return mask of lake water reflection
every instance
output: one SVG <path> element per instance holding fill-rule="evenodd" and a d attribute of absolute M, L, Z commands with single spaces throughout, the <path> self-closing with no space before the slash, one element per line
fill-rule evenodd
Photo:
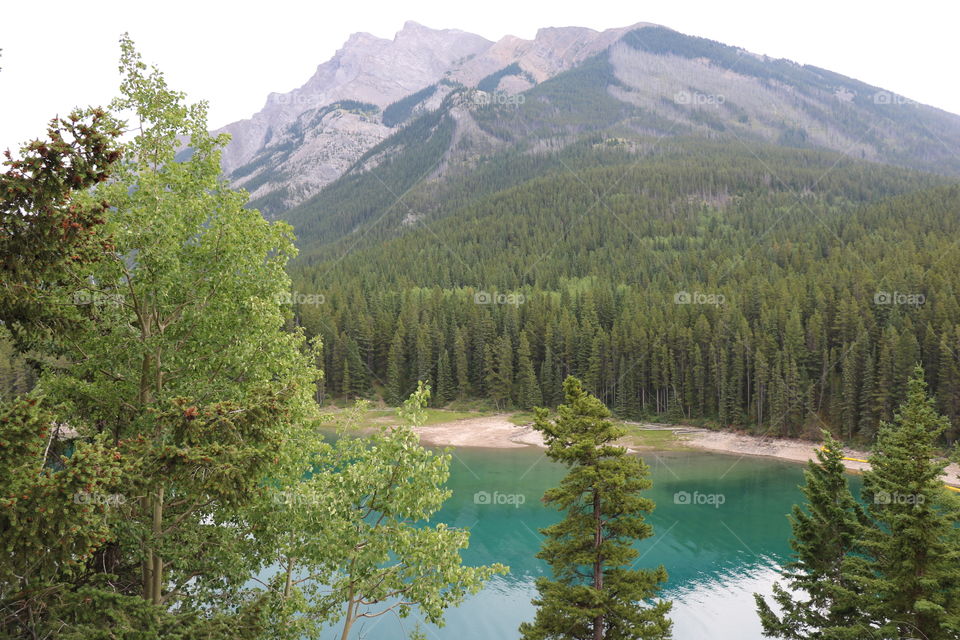
<path fill-rule="evenodd" d="M 655 526 L 655 536 L 640 543 L 640 567 L 665 566 L 670 576 L 663 595 L 673 601 L 674 638 L 678 640 L 760 640 L 762 636 L 754 608 L 753 592 L 769 593 L 779 564 L 788 558 L 790 528 L 786 516 L 795 502 L 801 501 L 802 465 L 766 459 L 693 452 L 646 452 L 642 456 L 650 467 L 655 486 L 648 492 L 658 506 L 648 520 Z M 454 494 L 437 517 L 443 522 L 472 529 L 471 546 L 463 555 L 469 565 L 498 561 L 511 566 L 510 575 L 493 579 L 484 590 L 447 614 L 445 628 L 421 625 L 428 638 L 466 640 L 518 638 L 518 624 L 533 617 L 534 580 L 550 569 L 534 557 L 540 546 L 539 529 L 554 522 L 559 515 L 539 502 L 544 490 L 558 483 L 566 469 L 547 460 L 540 449 L 483 450 L 455 449 L 449 485 Z M 413 615 L 400 625 L 394 617 L 366 624 L 362 637 L 390 640 L 405 638 L 417 621 Z M 856 489 L 860 479 L 852 477 Z"/>

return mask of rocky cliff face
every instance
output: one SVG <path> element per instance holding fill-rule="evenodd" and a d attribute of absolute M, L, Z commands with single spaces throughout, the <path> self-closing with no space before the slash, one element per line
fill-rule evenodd
<path fill-rule="evenodd" d="M 393 128 L 384 123 L 383 108 L 432 85 L 437 87 L 411 110 L 436 109 L 452 88 L 461 85 L 473 87 L 490 76 L 514 64 L 516 71 L 494 79 L 489 89 L 514 95 L 563 71 L 609 46 L 625 33 L 639 25 L 601 32 L 579 27 L 541 29 L 532 41 L 508 35 L 496 43 L 460 30 L 434 30 L 413 22 L 407 22 L 391 41 L 363 33 L 353 34 L 330 60 L 319 65 L 315 74 L 302 86 L 287 93 L 270 93 L 262 110 L 248 119 L 233 123 L 217 131 L 230 133 L 233 139 L 223 154 L 223 169 L 235 185 L 250 190 L 252 199 L 269 213 L 298 204 L 344 173 L 361 155 L 392 133 Z"/>
<path fill-rule="evenodd" d="M 778 145 L 833 149 L 864 159 L 947 173 L 960 173 L 959 157 L 951 151 L 960 145 L 960 118 L 823 69 L 757 55 L 745 50 L 643 23 L 601 32 L 579 27 L 541 29 L 531 41 L 508 35 L 495 43 L 473 34 L 455 30 L 434 30 L 410 21 L 390 40 L 357 33 L 302 86 L 286 94 L 270 94 L 265 107 L 251 118 L 223 128 L 234 136 L 223 157 L 223 169 L 235 186 L 247 188 L 257 209 L 276 216 L 308 201 L 354 167 L 363 172 L 441 132 L 429 150 L 414 152 L 404 163 L 417 166 L 424 153 L 437 155 L 424 169 L 428 181 L 457 166 L 469 170 L 476 158 L 520 143 L 526 152 L 566 145 L 587 132 L 615 132 L 615 137 L 671 136 L 762 141 Z M 413 127 L 423 112 L 434 112 L 434 125 Z"/>
<path fill-rule="evenodd" d="M 233 139 L 223 156 L 224 170 L 228 173 L 250 161 L 254 155 L 272 140 L 271 133 L 276 133 L 292 123 L 304 112 L 321 108 L 340 100 L 354 100 L 382 107 L 439 80 L 454 64 L 488 49 L 492 43 L 482 37 L 456 30 L 434 30 L 408 21 L 392 40 L 382 39 L 367 33 L 354 33 L 330 60 L 319 65 L 314 75 L 302 86 L 287 93 L 270 93 L 262 110 L 249 119 L 233 123 L 220 130 L 232 134 Z"/>

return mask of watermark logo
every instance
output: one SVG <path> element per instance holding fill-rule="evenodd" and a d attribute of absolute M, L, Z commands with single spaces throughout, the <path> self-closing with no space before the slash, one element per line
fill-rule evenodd
<path fill-rule="evenodd" d="M 851 103 L 856 95 L 856 93 L 850 90 L 845 87 L 839 87 L 834 91 L 834 95 L 838 101 L 845 103 Z"/>
<path fill-rule="evenodd" d="M 507 304 L 517 306 L 525 302 L 525 296 L 522 294 L 508 294 L 498 293 L 494 294 L 484 291 L 477 291 L 474 296 L 474 302 L 479 305 L 500 304 L 500 305 Z"/>
<path fill-rule="evenodd" d="M 73 494 L 73 502 L 76 504 L 87 504 L 100 505 L 114 507 L 122 505 L 126 503 L 126 497 L 122 494 L 110 494 L 98 492 L 88 492 L 82 491 Z"/>
<path fill-rule="evenodd" d="M 717 293 L 708 293 L 680 291 L 674 294 L 674 304 L 696 304 L 721 305 L 725 303 L 725 295 Z"/>
<path fill-rule="evenodd" d="M 717 509 L 726 502 L 725 494 L 707 494 L 696 491 L 691 493 L 686 491 L 679 491 L 674 493 L 673 500 L 674 504 L 683 505 L 710 505 Z"/>
<path fill-rule="evenodd" d="M 913 505 L 924 504 L 926 497 L 921 494 L 903 494 L 896 492 L 891 493 L 884 491 L 879 491 L 874 496 L 874 503 L 880 505 Z"/>
<path fill-rule="evenodd" d="M 906 97 L 892 92 L 882 90 L 874 93 L 872 97 L 874 104 L 881 105 L 903 105 L 916 106 L 920 104 L 916 101 Z"/>
<path fill-rule="evenodd" d="M 325 296 L 322 294 L 308 294 L 297 292 L 283 292 L 275 296 L 275 303 L 285 305 L 298 305 L 302 306 L 309 305 L 321 305 L 325 303 Z"/>
<path fill-rule="evenodd" d="M 276 93 L 271 93 L 267 99 L 268 104 L 281 105 L 294 105 L 303 106 L 313 104 L 315 100 L 315 96 L 308 95 L 297 93 L 280 94 Z"/>
<path fill-rule="evenodd" d="M 710 106 L 719 106 L 725 103 L 725 96 L 718 94 L 706 94 L 699 92 L 678 91 L 673 97 L 675 103 L 679 105 Z"/>
<path fill-rule="evenodd" d="M 517 508 L 526 503 L 526 496 L 523 494 L 506 494 L 495 491 L 492 493 L 483 490 L 475 492 L 473 499 L 474 504 L 481 505 L 511 505 Z"/>
<path fill-rule="evenodd" d="M 321 506 L 324 502 L 320 496 L 291 490 L 285 490 L 281 491 L 274 491 L 271 495 L 271 500 L 274 504 L 284 506 Z"/>
<path fill-rule="evenodd" d="M 118 307 L 124 304 L 125 299 L 122 294 L 109 294 L 93 291 L 80 290 L 73 293 L 70 299 L 74 305 L 82 306 L 86 305 L 95 306 L 101 306 Z"/>
<path fill-rule="evenodd" d="M 525 103 L 526 96 L 522 94 L 512 94 L 502 91 L 487 92 L 483 91 L 475 91 L 473 95 L 473 100 L 475 105 L 480 107 L 492 105 L 509 106 L 519 106 Z"/>
<path fill-rule="evenodd" d="M 874 305 L 895 305 L 920 306 L 925 303 L 925 295 L 920 293 L 907 293 L 899 292 L 877 291 L 874 296 Z"/>

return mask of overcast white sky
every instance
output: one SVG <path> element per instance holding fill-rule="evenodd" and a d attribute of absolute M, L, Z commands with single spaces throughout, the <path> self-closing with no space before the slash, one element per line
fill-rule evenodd
<path fill-rule="evenodd" d="M 318 2 L 287 0 L 214 2 L 205 0 L 152 2 L 51 0 L 24 2 L 0 0 L 0 150 L 42 133 L 46 121 L 56 113 L 65 114 L 73 106 L 105 103 L 116 93 L 119 34 L 129 30 L 147 62 L 160 66 L 173 87 L 187 91 L 191 98 L 209 100 L 212 128 L 249 116 L 262 107 L 268 92 L 289 90 L 304 83 L 320 63 L 330 58 L 352 32 L 363 31 L 390 38 L 409 19 L 433 28 L 459 28 L 495 40 L 507 34 L 530 38 L 543 26 L 585 26 L 600 30 L 646 21 L 773 56 L 821 66 L 954 113 L 960 113 L 960 83 L 957 78 L 959 5 L 955 0 L 914 0 L 908 3 L 879 0 L 808 0 L 786 3 L 773 0 L 730 0 L 637 2 L 629 0 L 548 1 L 520 0 L 381 0 Z"/>

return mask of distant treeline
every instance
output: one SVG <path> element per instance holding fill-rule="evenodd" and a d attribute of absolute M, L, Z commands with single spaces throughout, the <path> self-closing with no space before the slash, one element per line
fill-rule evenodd
<path fill-rule="evenodd" d="M 761 162 L 742 152 L 557 172 L 473 201 L 453 193 L 452 201 L 468 201 L 454 212 L 438 210 L 434 218 L 374 246 L 348 251 L 345 244 L 318 251 L 336 257 L 301 266 L 294 279 L 295 292 L 322 294 L 322 303 L 298 305 L 297 316 L 310 333 L 324 337 L 327 394 L 356 396 L 381 393 L 392 403 L 404 398 L 420 379 L 432 382 L 437 405 L 459 398 L 488 398 L 502 408 L 558 404 L 562 380 L 572 373 L 622 417 L 712 421 L 790 436 L 812 433 L 826 424 L 846 440 L 873 441 L 880 420 L 891 420 L 914 364 L 922 362 L 940 410 L 956 424 L 960 413 L 960 306 L 955 279 L 960 272 L 960 187 L 938 186 L 909 172 L 844 161 L 829 171 L 823 155 L 775 153 Z"/>

